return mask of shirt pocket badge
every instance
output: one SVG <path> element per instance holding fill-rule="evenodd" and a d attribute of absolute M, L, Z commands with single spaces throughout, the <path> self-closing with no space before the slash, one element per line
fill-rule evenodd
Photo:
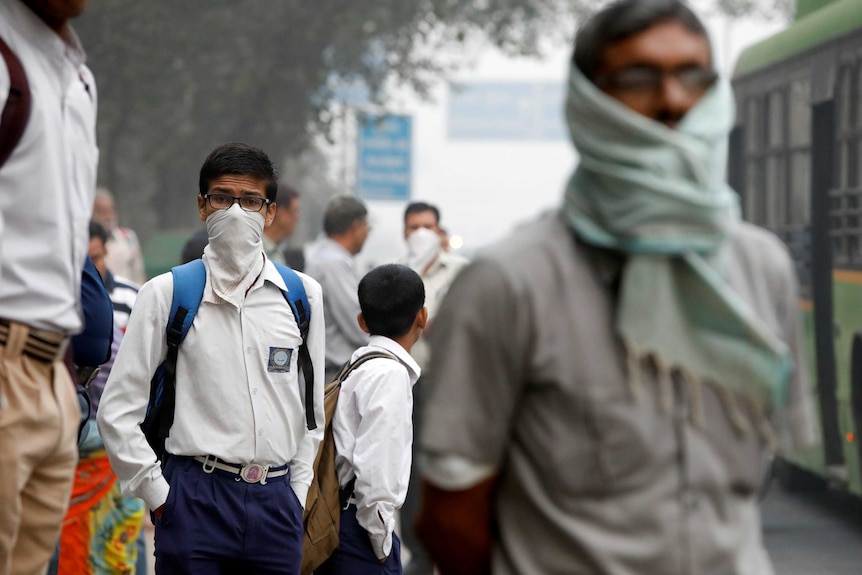
<path fill-rule="evenodd" d="M 269 357 L 267 371 L 275 373 L 289 373 L 292 355 L 294 350 L 292 348 L 274 347 L 270 347 Z"/>

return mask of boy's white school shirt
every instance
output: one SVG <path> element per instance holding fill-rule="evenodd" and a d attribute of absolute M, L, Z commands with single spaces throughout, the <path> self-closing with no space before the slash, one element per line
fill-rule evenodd
<path fill-rule="evenodd" d="M 336 468 L 340 484 L 344 488 L 355 475 L 354 497 L 356 502 L 358 523 L 367 531 L 378 559 L 388 556 L 391 550 L 394 525 L 394 513 L 403 503 L 406 495 L 411 467 L 413 388 L 421 373 L 420 367 L 403 347 L 391 339 L 381 336 L 371 336 L 368 345 L 357 349 L 351 357 L 351 362 L 369 352 L 385 352 L 395 357 L 397 361 L 384 358 L 371 360 L 360 366 L 343 382 L 332 423 L 336 450 Z"/>

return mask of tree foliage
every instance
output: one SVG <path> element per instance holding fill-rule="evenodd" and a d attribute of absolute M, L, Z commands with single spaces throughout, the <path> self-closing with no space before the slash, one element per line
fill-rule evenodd
<path fill-rule="evenodd" d="M 75 26 L 87 50 L 99 89 L 100 182 L 115 191 L 123 217 L 146 235 L 154 229 L 188 228 L 193 220 L 197 170 L 208 151 L 225 141 L 241 141 L 263 148 L 276 160 L 303 153 L 317 134 L 327 134 L 336 114 L 339 86 L 357 83 L 368 87 L 372 101 L 385 104 L 387 86 L 391 82 L 407 86 L 421 95 L 477 43 L 490 42 L 510 54 L 535 55 L 545 41 L 568 39 L 576 17 L 599 3 L 594 0 L 281 0 L 207 0 L 203 2 L 114 0 L 92 3 Z M 749 0 L 716 0 L 721 8 L 738 15 L 755 4 Z M 317 190 L 301 190 L 307 196 Z"/>

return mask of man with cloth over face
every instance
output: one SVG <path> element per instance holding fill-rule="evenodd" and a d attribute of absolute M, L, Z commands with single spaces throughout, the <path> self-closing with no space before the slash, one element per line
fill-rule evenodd
<path fill-rule="evenodd" d="M 302 341 L 298 324 L 284 295 L 285 281 L 263 250 L 262 231 L 274 216 L 277 182 L 274 167 L 263 151 L 240 144 L 225 144 L 212 152 L 201 167 L 198 204 L 201 219 L 206 223 L 209 239 L 203 255 L 206 277 L 203 299 L 179 351 L 176 368 L 176 408 L 166 447 L 169 455 L 163 472 L 140 427 L 147 407 L 151 376 L 166 357 L 166 329 L 172 300 L 173 274 L 160 275 L 142 286 L 101 401 L 97 423 L 125 496 L 140 496 L 154 512 L 157 574 L 216 573 L 299 574 L 303 509 L 313 473 L 312 464 L 322 433 L 322 426 L 307 432 L 303 388 L 297 374 L 297 356 Z M 308 344 L 314 375 L 314 417 L 323 422 L 324 325 L 321 288 L 315 280 L 300 274 L 311 307 Z M 287 367 L 278 359 L 287 355 Z"/>
<path fill-rule="evenodd" d="M 442 575 L 495 573 L 765 575 L 773 572 L 762 542 L 757 496 L 774 446 L 785 441 L 806 444 L 816 437 L 800 340 L 794 267 L 783 245 L 771 234 L 741 221 L 737 196 L 724 182 L 727 136 L 734 118 L 730 85 L 717 79 L 705 27 L 685 4 L 677 0 L 620 0 L 602 9 L 581 27 L 576 41 L 566 109 L 571 135 L 581 158 L 558 213 L 519 229 L 518 235 L 483 253 L 456 278 L 429 333 L 432 351 L 420 447 L 425 486 L 418 531 Z"/>

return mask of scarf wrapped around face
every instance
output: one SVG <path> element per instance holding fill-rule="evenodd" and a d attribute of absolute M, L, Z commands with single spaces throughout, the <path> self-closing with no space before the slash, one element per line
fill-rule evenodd
<path fill-rule="evenodd" d="M 737 195 L 725 184 L 726 145 L 734 111 L 730 87 L 722 81 L 712 87 L 674 130 L 636 113 L 599 90 L 572 65 L 566 111 L 571 136 L 581 160 L 565 191 L 564 213 L 571 227 L 586 242 L 626 253 L 615 329 L 627 347 L 630 385 L 637 390 L 642 363 L 649 359 L 657 369 L 663 409 L 670 411 L 673 400 L 672 372 L 679 373 L 689 388 L 694 421 L 702 421 L 701 384 L 715 388 L 734 426 L 744 433 L 751 423 L 763 428 L 764 418 L 749 422 L 737 405 L 740 401 L 754 405 L 761 416 L 786 402 L 791 363 L 787 346 L 761 322 L 745 302 L 732 291 L 723 277 L 722 253 L 740 218 Z"/>

